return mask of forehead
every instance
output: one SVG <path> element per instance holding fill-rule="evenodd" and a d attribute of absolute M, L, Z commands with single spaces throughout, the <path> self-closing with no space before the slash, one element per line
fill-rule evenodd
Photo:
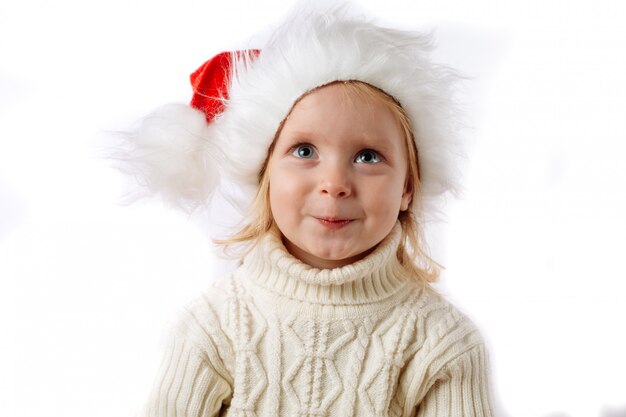
<path fill-rule="evenodd" d="M 355 93 L 355 89 L 347 88 L 343 84 L 338 83 L 322 87 L 306 95 L 296 103 L 285 121 L 280 137 L 284 136 L 308 134 L 330 139 L 336 142 L 340 138 L 361 139 L 382 142 L 402 143 L 402 131 L 399 121 L 389 106 L 384 104 L 383 100 L 371 95 Z"/>

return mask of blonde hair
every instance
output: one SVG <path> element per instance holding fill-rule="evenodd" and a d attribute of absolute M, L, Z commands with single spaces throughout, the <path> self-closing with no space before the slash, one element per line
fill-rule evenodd
<path fill-rule="evenodd" d="M 406 145 L 408 162 L 407 185 L 412 194 L 408 210 L 400 212 L 398 218 L 402 228 L 402 237 L 396 254 L 399 261 L 406 270 L 424 284 L 436 281 L 439 276 L 441 266 L 431 258 L 428 253 L 423 230 L 421 226 L 422 212 L 420 193 L 420 178 L 418 152 L 415 143 L 413 132 L 408 116 L 397 100 L 378 88 L 364 82 L 356 80 L 334 82 L 326 85 L 340 85 L 346 96 L 351 99 L 361 99 L 374 103 L 379 103 L 391 111 L 401 128 Z M 289 115 L 290 111 L 280 124 L 269 148 L 266 160 L 259 174 L 259 187 L 251 207 L 252 217 L 250 222 L 229 238 L 214 241 L 228 249 L 231 245 L 243 243 L 251 243 L 253 247 L 262 235 L 273 229 L 277 228 L 272 216 L 269 197 L 269 167 L 275 144 Z M 323 86 L 305 93 L 293 104 L 292 109 L 302 99 Z"/>

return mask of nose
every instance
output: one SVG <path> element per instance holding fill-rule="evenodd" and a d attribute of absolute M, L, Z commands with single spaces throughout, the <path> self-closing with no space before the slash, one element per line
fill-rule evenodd
<path fill-rule="evenodd" d="M 350 196 L 352 193 L 352 186 L 349 173 L 346 168 L 334 164 L 331 166 L 328 165 L 322 168 L 322 170 L 319 189 L 322 194 L 326 194 L 334 198 L 344 198 Z"/>

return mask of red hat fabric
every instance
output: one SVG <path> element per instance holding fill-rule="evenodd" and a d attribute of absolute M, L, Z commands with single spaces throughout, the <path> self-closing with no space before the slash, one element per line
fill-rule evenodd
<path fill-rule="evenodd" d="M 244 55 L 251 57 L 256 57 L 261 51 L 257 49 L 252 50 L 229 52 L 222 52 L 209 59 L 190 75 L 190 79 L 193 90 L 193 95 L 190 104 L 193 107 L 204 112 L 208 123 L 224 110 L 224 101 L 229 98 L 228 87 L 229 86 L 233 54 L 239 58 Z"/>

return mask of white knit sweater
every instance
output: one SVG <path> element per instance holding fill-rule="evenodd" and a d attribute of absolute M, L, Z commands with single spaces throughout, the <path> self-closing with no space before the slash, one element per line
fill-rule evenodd
<path fill-rule="evenodd" d="M 141 414 L 146 417 L 279 416 L 424 416 L 492 416 L 485 347 L 479 333 L 471 321 L 438 295 L 426 290 L 400 266 L 395 255 L 401 232 L 398 223 L 387 238 L 367 257 L 351 265 L 331 270 L 319 270 L 304 264 L 287 253 L 279 237 L 268 233 L 231 277 L 216 281 L 206 292 L 191 303 L 173 328 L 169 344 L 151 394 Z"/>

